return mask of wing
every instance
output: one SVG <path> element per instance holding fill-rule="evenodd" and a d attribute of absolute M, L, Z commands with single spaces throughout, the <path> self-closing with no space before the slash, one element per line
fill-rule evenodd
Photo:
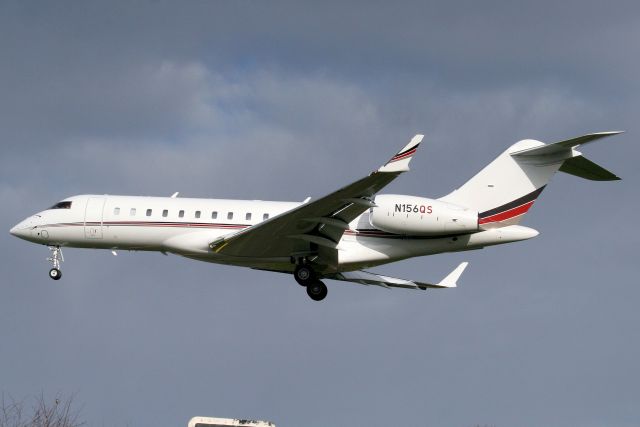
<path fill-rule="evenodd" d="M 463 262 L 441 281 L 435 284 L 421 282 L 395 278 L 364 271 L 341 272 L 331 275 L 327 275 L 325 278 L 343 281 L 348 281 L 366 285 L 375 285 L 387 288 L 397 287 L 399 288 L 420 289 L 425 290 L 428 288 L 452 288 L 457 287 L 457 281 L 464 271 L 468 264 L 467 262 Z"/>
<path fill-rule="evenodd" d="M 215 253 L 227 256 L 260 258 L 264 259 L 303 256 L 318 265 L 337 268 L 337 246 L 345 230 L 349 228 L 348 224 L 368 209 L 375 205 L 370 198 L 402 173 L 409 170 L 409 164 L 422 140 L 423 135 L 415 135 L 410 142 L 384 165 L 369 175 L 330 194 L 314 201 L 303 204 L 291 210 L 229 236 L 213 241 L 209 246 Z"/>

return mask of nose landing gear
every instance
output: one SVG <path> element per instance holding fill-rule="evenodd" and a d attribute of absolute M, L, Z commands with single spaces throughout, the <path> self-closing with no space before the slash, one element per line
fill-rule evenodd
<path fill-rule="evenodd" d="M 53 268 L 49 272 L 49 277 L 54 280 L 58 280 L 62 277 L 62 273 L 60 269 L 60 265 L 64 260 L 61 248 L 58 246 L 53 246 L 49 248 L 51 252 L 51 256 L 46 259 L 53 264 Z"/>
<path fill-rule="evenodd" d="M 59 280 L 62 276 L 62 271 L 56 268 L 52 268 L 49 272 L 49 277 L 54 280 Z"/>

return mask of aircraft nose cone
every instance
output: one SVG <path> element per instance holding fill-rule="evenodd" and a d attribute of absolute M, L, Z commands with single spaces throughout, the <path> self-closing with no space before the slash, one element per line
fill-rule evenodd
<path fill-rule="evenodd" d="M 24 220 L 9 230 L 10 234 L 17 237 L 22 238 L 27 238 L 30 234 L 30 230 L 28 226 Z"/>
<path fill-rule="evenodd" d="M 26 231 L 26 230 L 17 226 L 15 226 L 9 230 L 10 234 L 12 235 L 20 238 L 23 237 Z"/>

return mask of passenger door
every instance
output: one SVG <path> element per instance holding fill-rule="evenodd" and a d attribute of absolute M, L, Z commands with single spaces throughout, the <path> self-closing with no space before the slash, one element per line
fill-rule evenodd
<path fill-rule="evenodd" d="M 103 223 L 103 210 L 105 202 L 105 197 L 90 197 L 87 201 L 85 213 L 85 223 L 84 221 L 85 238 L 96 239 L 101 239 L 103 235 L 102 227 Z"/>

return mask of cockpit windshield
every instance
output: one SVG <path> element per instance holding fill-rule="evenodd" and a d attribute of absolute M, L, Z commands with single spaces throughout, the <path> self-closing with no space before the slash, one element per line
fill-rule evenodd
<path fill-rule="evenodd" d="M 48 209 L 70 209 L 71 207 L 72 202 L 70 201 L 64 201 L 57 203 Z"/>

